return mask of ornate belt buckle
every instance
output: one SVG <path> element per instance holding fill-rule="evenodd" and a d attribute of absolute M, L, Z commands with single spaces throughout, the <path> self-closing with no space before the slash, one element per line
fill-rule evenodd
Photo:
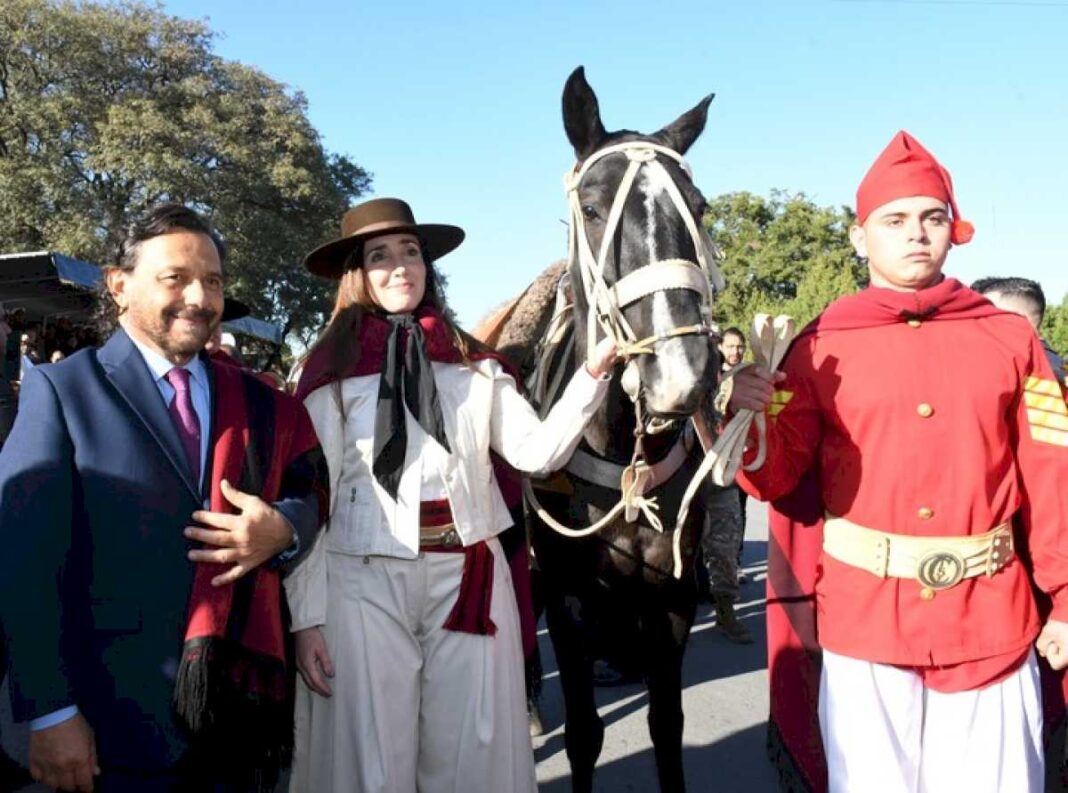
<path fill-rule="evenodd" d="M 451 528 L 441 535 L 439 542 L 442 547 L 450 548 L 458 546 L 461 544 L 460 538 L 456 529 L 455 528 Z"/>
<path fill-rule="evenodd" d="M 929 553 L 922 557 L 917 564 L 916 576 L 922 585 L 932 590 L 938 591 L 948 589 L 956 585 L 963 579 L 965 571 L 965 563 L 963 558 L 956 553 L 944 550 L 937 550 Z"/>

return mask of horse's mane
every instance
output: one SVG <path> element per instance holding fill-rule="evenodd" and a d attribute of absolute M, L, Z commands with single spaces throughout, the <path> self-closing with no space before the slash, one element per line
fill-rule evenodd
<path fill-rule="evenodd" d="M 525 378 L 530 374 L 535 362 L 535 352 L 550 319 L 556 295 L 557 284 L 567 268 L 567 261 L 560 260 L 546 269 L 516 298 L 493 310 L 480 321 L 472 331 L 472 335 L 488 344 L 509 359 Z"/>

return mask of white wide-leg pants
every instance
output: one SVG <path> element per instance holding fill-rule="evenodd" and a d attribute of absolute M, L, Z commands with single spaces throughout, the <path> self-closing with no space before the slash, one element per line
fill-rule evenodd
<path fill-rule="evenodd" d="M 1041 793 L 1044 784 L 1041 693 L 1037 663 L 1033 650 L 1025 663 L 1004 681 L 979 690 L 945 693 L 925 689 L 918 674 L 892 666 L 873 663 L 824 651 L 820 687 L 819 718 L 828 765 L 830 793 Z"/>
<path fill-rule="evenodd" d="M 330 699 L 311 692 L 298 677 L 295 758 L 290 793 L 533 793 L 536 789 L 533 756 L 529 735 L 519 619 L 508 563 L 497 540 L 490 540 L 495 572 L 491 616 L 498 629 L 495 636 L 482 636 L 444 630 L 442 626 L 457 600 L 464 558 L 460 553 L 423 553 L 415 560 L 327 553 L 329 603 L 324 634 L 335 669 Z"/>

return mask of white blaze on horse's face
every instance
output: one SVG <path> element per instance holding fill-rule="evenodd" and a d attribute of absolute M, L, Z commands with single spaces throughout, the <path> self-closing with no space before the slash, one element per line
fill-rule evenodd
<path fill-rule="evenodd" d="M 659 340 L 655 356 L 646 356 L 639 362 L 647 408 L 655 414 L 666 415 L 686 414 L 694 410 L 702 388 L 707 361 L 707 346 L 704 336 L 681 336 Z M 636 186 L 643 196 L 645 253 L 649 263 L 679 256 L 680 251 L 660 251 L 658 222 L 665 226 L 665 240 L 677 235 L 668 225 L 682 224 L 676 208 L 666 195 L 667 188 L 663 180 L 668 177 L 663 171 L 644 169 Z M 669 296 L 671 291 L 659 291 L 645 299 L 651 301 L 651 335 L 666 336 L 675 328 L 695 323 L 695 317 L 679 305 L 673 306 Z M 689 239 L 684 232 L 682 239 Z"/>
<path fill-rule="evenodd" d="M 655 356 L 643 363 L 646 370 L 655 369 L 655 375 L 643 378 L 646 407 L 653 413 L 661 415 L 675 415 L 692 413 L 698 399 L 697 395 L 702 384 L 704 368 L 707 364 L 707 343 L 702 335 L 664 339 L 658 343 Z M 657 292 L 652 297 L 653 308 L 652 313 L 654 332 L 658 334 L 665 333 L 683 324 L 682 320 L 675 319 L 666 292 Z M 695 354 L 695 349 L 704 351 L 703 355 Z"/>
<path fill-rule="evenodd" d="M 644 208 L 646 215 L 646 224 L 645 245 L 650 263 L 658 261 L 657 248 L 657 216 L 656 207 L 658 198 L 665 192 L 666 188 L 662 182 L 661 172 L 645 169 L 640 176 L 639 190 L 644 196 Z"/>

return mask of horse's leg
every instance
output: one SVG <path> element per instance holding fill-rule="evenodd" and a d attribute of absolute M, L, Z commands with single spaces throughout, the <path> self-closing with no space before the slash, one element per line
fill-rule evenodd
<path fill-rule="evenodd" d="M 572 773 L 572 789 L 574 793 L 588 793 L 592 791 L 594 767 L 603 745 L 604 726 L 596 710 L 593 681 L 593 660 L 582 623 L 582 607 L 577 596 L 565 594 L 549 585 L 545 594 L 546 615 L 560 676 L 565 705 L 565 746 Z"/>
<path fill-rule="evenodd" d="M 683 793 L 685 787 L 682 758 L 683 721 L 681 676 L 682 658 L 695 610 L 683 608 L 682 613 L 659 609 L 654 606 L 643 612 L 640 636 L 645 658 L 646 679 L 649 696 L 648 724 L 662 793 Z"/>

